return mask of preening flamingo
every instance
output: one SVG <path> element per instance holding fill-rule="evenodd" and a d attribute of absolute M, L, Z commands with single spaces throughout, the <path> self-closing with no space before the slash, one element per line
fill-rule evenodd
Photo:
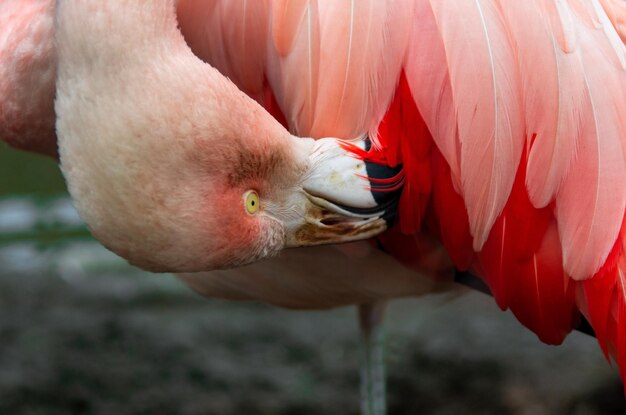
<path fill-rule="evenodd" d="M 605 354 L 616 360 L 623 378 L 626 368 L 626 301 L 624 212 L 626 204 L 626 3 L 620 0 L 478 0 L 465 2 L 417 0 L 386 2 L 222 1 L 119 2 L 62 1 L 58 6 L 56 29 L 58 72 L 56 80 L 56 130 L 62 167 L 75 203 L 94 234 L 104 245 L 139 266 L 157 271 L 194 272 L 243 264 L 276 254 L 285 247 L 369 238 L 376 234 L 381 247 L 413 270 L 435 274 L 446 272 L 450 263 L 437 248 L 443 245 L 455 267 L 478 274 L 487 284 L 501 308 L 508 308 L 546 343 L 559 344 L 579 322 L 580 312 L 589 320 Z M 31 141 L 44 135 L 16 129 L 15 125 L 31 125 L 3 117 L 2 137 L 18 146 L 50 152 L 53 147 Z M 30 39 L 32 73 L 57 59 L 52 51 L 37 45 L 46 39 L 30 28 L 22 35 Z M 7 114 L 11 104 L 28 106 L 37 101 L 21 100 L 25 86 L 0 80 L 4 97 L 0 114 Z M 21 61 L 0 49 L 4 71 L 15 73 Z M 387 230 L 391 205 L 402 184 L 395 226 Z M 308 137 L 338 137 L 352 141 L 299 139 L 291 134 Z M 34 1 L 29 5 L 51 11 L 50 2 Z M 207 294 L 216 282 L 206 275 Z M 193 277 L 197 288 L 202 290 L 203 277 Z"/>

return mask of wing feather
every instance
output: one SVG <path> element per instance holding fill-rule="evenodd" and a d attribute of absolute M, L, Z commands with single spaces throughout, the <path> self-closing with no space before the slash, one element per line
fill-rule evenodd
<path fill-rule="evenodd" d="M 289 1 L 277 0 L 272 3 L 272 39 L 276 48 L 277 53 L 282 56 L 288 55 L 292 50 L 298 34 L 299 28 L 304 24 L 306 25 L 305 19 L 309 19 L 309 7 L 311 2 L 307 0 L 293 0 Z"/>
<path fill-rule="evenodd" d="M 405 65 L 405 73 L 415 102 L 439 149 L 450 167 L 454 186 L 460 193 L 460 147 L 452 89 L 445 48 L 431 5 L 428 1 L 418 1 L 415 9 L 413 30 L 411 32 Z"/>
<path fill-rule="evenodd" d="M 503 10 L 509 30 L 511 31 L 520 71 L 524 103 L 527 146 L 529 147 L 527 186 L 530 198 L 536 208 L 543 208 L 553 201 L 563 181 L 567 175 L 575 155 L 580 134 L 580 120 L 583 116 L 581 102 L 585 93 L 584 72 L 580 61 L 572 51 L 576 44 L 576 35 L 571 24 L 570 11 L 552 2 L 545 3 L 540 0 L 530 0 L 522 2 L 507 3 Z"/>
<path fill-rule="evenodd" d="M 268 48 L 268 55 L 267 76 L 279 106 L 286 118 L 290 131 L 300 135 L 310 135 L 314 120 L 319 78 L 320 62 L 320 33 L 319 8 L 317 0 L 308 0 L 295 2 L 276 0 L 270 4 L 273 19 L 271 23 L 272 40 Z"/>
<path fill-rule="evenodd" d="M 574 162 L 556 198 L 556 215 L 563 251 L 564 270 L 576 280 L 592 277 L 605 262 L 616 241 L 621 225 L 626 203 L 626 177 L 624 141 L 626 137 L 626 126 L 622 115 L 626 112 L 626 98 L 623 92 L 626 88 L 626 72 L 619 67 L 606 27 L 608 20 L 598 16 L 585 18 L 580 12 L 594 13 L 593 9 L 577 9 L 574 21 L 579 37 L 579 46 L 574 53 L 582 66 L 584 73 L 585 93 L 580 101 L 581 129 L 579 148 Z M 601 27 L 589 26 L 586 21 L 600 21 Z"/>
<path fill-rule="evenodd" d="M 214 0 L 180 0 L 177 4 L 177 14 L 181 31 L 190 47 L 197 56 L 213 66 L 230 79 L 242 90 L 257 100 L 262 101 L 263 97 L 264 78 L 269 19 L 268 1 L 264 0 L 230 0 L 226 1 Z"/>
<path fill-rule="evenodd" d="M 615 28 L 621 39 L 623 43 L 626 42 L 626 2 L 622 0 L 600 0 L 600 3 L 606 12 L 612 24 Z"/>
<path fill-rule="evenodd" d="M 612 21 L 607 14 L 598 0 L 592 0 L 592 4 L 597 15 L 603 31 L 607 38 L 612 49 L 615 54 L 615 58 L 621 69 L 626 71 L 626 47 L 623 42 Z"/>
<path fill-rule="evenodd" d="M 363 1 L 354 0 L 337 2 L 308 2 L 303 18 L 298 18 L 298 24 L 286 24 L 278 29 L 273 21 L 272 32 L 289 30 L 294 33 L 279 36 L 275 34 L 270 50 L 268 77 L 280 105 L 292 129 L 298 134 L 319 137 L 331 135 L 349 139 L 370 132 L 372 140 L 376 140 L 376 129 L 389 106 L 399 78 L 408 40 L 411 1 L 383 2 L 373 0 Z M 273 16 L 289 14 L 272 10 Z M 279 7 L 282 2 L 274 2 L 272 8 Z"/>
<path fill-rule="evenodd" d="M 460 163 L 462 194 L 466 202 L 475 249 L 480 250 L 487 238 L 493 224 L 505 205 L 511 190 L 519 162 L 524 140 L 523 119 L 518 72 L 509 37 L 498 5 L 493 0 L 475 0 L 462 2 L 430 0 L 445 47 L 461 148 Z"/>

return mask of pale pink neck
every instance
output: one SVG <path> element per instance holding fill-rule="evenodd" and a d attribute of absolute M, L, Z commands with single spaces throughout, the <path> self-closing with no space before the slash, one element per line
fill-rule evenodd
<path fill-rule="evenodd" d="M 74 67 L 84 64 L 92 67 L 98 65 L 126 65 L 125 60 L 137 60 L 137 58 L 144 58 L 144 54 L 155 54 L 155 48 L 166 48 L 177 49 L 187 47 L 177 27 L 174 0 L 150 1 L 122 0 L 105 1 L 65 1 L 59 3 L 57 14 L 57 36 L 59 47 L 59 55 L 72 55 L 71 59 L 61 58 L 62 62 L 70 61 Z"/>

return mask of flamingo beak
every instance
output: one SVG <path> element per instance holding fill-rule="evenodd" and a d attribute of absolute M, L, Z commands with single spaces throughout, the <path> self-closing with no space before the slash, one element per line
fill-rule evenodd
<path fill-rule="evenodd" d="M 393 223 L 402 186 L 402 175 L 401 168 L 392 168 L 363 161 L 345 148 L 336 139 L 323 139 L 317 141 L 311 159 L 311 169 L 304 180 L 298 203 L 303 214 L 287 225 L 286 247 L 294 247 L 349 242 L 372 237 L 384 231 Z"/>

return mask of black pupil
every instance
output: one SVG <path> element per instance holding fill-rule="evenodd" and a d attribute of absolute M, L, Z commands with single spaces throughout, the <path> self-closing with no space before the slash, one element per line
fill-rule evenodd
<path fill-rule="evenodd" d="M 251 202 L 252 207 L 253 206 L 255 205 L 255 201 L 253 199 Z"/>

